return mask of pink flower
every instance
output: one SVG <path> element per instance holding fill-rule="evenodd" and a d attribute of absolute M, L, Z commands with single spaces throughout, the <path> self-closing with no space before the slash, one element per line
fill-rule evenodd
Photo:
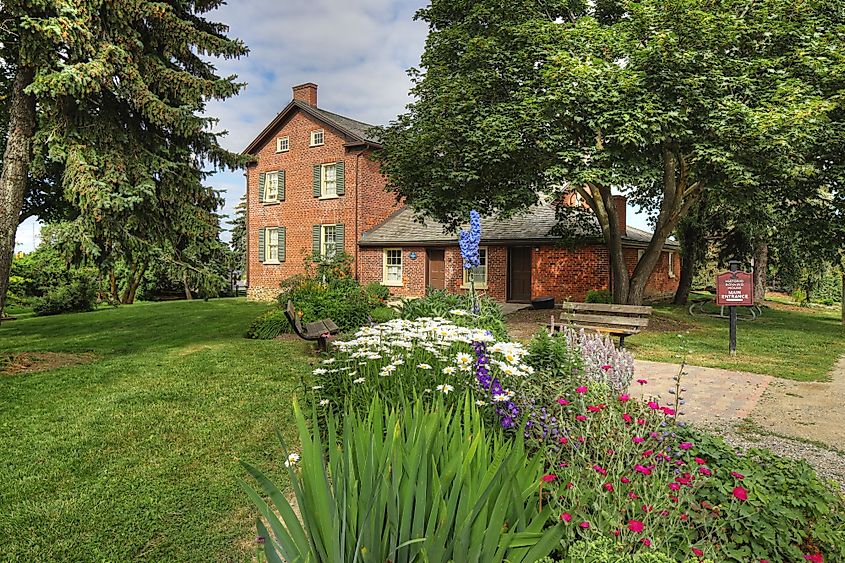
<path fill-rule="evenodd" d="M 624 484 L 626 484 L 630 483 L 630 479 L 624 476 L 619 480 Z"/>
<path fill-rule="evenodd" d="M 643 522 L 636 520 L 630 520 L 628 524 L 629 530 L 636 533 L 641 533 L 644 528 Z"/>
<path fill-rule="evenodd" d="M 649 449 L 650 450 L 647 450 L 642 453 L 642 457 L 649 457 L 654 453 L 653 450 Z"/>
<path fill-rule="evenodd" d="M 813 563 L 823 563 L 823 556 L 820 554 L 806 554 L 808 555 L 804 555 L 804 559 Z"/>
<path fill-rule="evenodd" d="M 583 421 L 582 422 L 587 420 L 587 417 L 584 415 L 578 415 L 574 418 L 579 421 Z"/>
<path fill-rule="evenodd" d="M 707 468 L 702 466 L 702 467 L 699 468 L 699 472 L 702 474 L 706 476 L 711 476 L 712 474 L 712 472 Z"/>
<path fill-rule="evenodd" d="M 733 489 L 733 496 L 741 501 L 746 501 L 748 498 L 747 490 L 740 486 L 738 486 Z"/>
<path fill-rule="evenodd" d="M 695 457 L 694 460 L 698 465 L 706 465 L 706 460 L 703 460 L 705 459 L 699 457 Z"/>
<path fill-rule="evenodd" d="M 649 513 L 653 511 L 653 506 L 649 505 L 643 505 L 642 508 L 643 511 L 647 513 Z"/>
<path fill-rule="evenodd" d="M 572 489 L 574 487 L 574 483 L 573 482 L 569 482 L 566 487 L 566 489 Z"/>
<path fill-rule="evenodd" d="M 684 450 L 688 450 L 692 448 L 693 444 L 690 442 L 683 442 L 679 444 L 679 448 Z"/>
<path fill-rule="evenodd" d="M 594 470 L 602 475 L 607 475 L 607 470 L 598 465 L 594 465 L 593 468 Z"/>
<path fill-rule="evenodd" d="M 630 414 L 626 413 L 625 412 L 622 416 L 623 420 L 628 424 L 632 423 L 633 419 Z"/>
<path fill-rule="evenodd" d="M 644 379 L 637 379 L 636 382 L 641 385 L 644 385 L 648 383 L 648 381 Z"/>
<path fill-rule="evenodd" d="M 631 441 L 638 444 L 643 442 L 644 440 L 645 439 L 639 436 L 634 436 Z"/>
<path fill-rule="evenodd" d="M 606 483 L 602 486 L 609 492 L 614 492 L 614 488 L 612 484 L 608 482 L 609 483 Z"/>
<path fill-rule="evenodd" d="M 668 416 L 672 416 L 675 414 L 675 410 L 669 407 L 664 407 L 660 410 L 662 410 L 664 414 Z"/>
<path fill-rule="evenodd" d="M 569 405 L 570 403 L 569 401 L 563 398 L 559 398 L 557 401 L 560 405 L 565 406 Z"/>
<path fill-rule="evenodd" d="M 630 399 L 630 395 L 628 394 L 623 394 L 619 396 L 618 400 L 623 403 L 629 401 Z"/>
<path fill-rule="evenodd" d="M 576 388 L 576 392 L 580 394 L 583 394 L 587 392 L 588 390 L 589 389 L 585 386 L 580 386 Z"/>
<path fill-rule="evenodd" d="M 609 370 L 612 369 L 612 366 L 608 364 L 606 364 L 601 366 L 601 369 L 605 370 Z"/>
<path fill-rule="evenodd" d="M 733 471 L 732 470 L 731 475 L 734 477 L 738 479 L 742 480 L 746 477 L 743 474 Z"/>
<path fill-rule="evenodd" d="M 680 484 L 676 483 L 677 482 L 673 482 L 669 484 L 669 488 L 673 491 L 677 491 L 681 488 Z"/>
<path fill-rule="evenodd" d="M 572 519 L 572 515 L 568 513 L 565 512 L 560 515 L 560 519 L 561 521 L 570 522 Z"/>
<path fill-rule="evenodd" d="M 600 404 L 596 405 L 593 405 L 587 406 L 587 410 L 592 413 L 597 413 L 606 408 L 606 404 Z"/>
<path fill-rule="evenodd" d="M 654 401 L 649 401 L 647 404 L 650 409 L 655 410 L 659 409 L 660 408 L 658 403 Z"/>
<path fill-rule="evenodd" d="M 703 554 L 704 552 L 700 549 L 693 547 L 691 548 L 694 555 L 699 557 L 703 556 Z"/>
<path fill-rule="evenodd" d="M 646 420 L 642 418 L 638 418 L 636 422 L 637 422 L 638 425 L 642 425 L 641 426 L 646 424 Z"/>
<path fill-rule="evenodd" d="M 555 480 L 557 476 L 553 474 L 547 474 L 542 476 L 542 481 L 547 483 Z"/>
<path fill-rule="evenodd" d="M 640 541 L 647 547 L 649 547 L 651 546 L 651 542 L 648 538 L 644 538 Z"/>
<path fill-rule="evenodd" d="M 634 470 L 641 473 L 645 475 L 650 475 L 652 470 L 648 467 L 638 464 L 634 466 Z"/>
<path fill-rule="evenodd" d="M 580 527 L 586 529 L 590 528 L 590 524 L 588 521 L 584 521 L 580 523 Z"/>
<path fill-rule="evenodd" d="M 633 500 L 637 499 L 638 497 L 638 495 L 632 491 L 631 490 L 628 494 L 628 497 Z"/>
<path fill-rule="evenodd" d="M 560 443 L 563 444 L 567 444 L 568 442 L 568 438 L 564 437 L 560 437 L 559 440 Z"/>

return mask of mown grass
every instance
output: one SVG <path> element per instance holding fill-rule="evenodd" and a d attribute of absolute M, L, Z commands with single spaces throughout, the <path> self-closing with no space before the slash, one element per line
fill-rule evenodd
<path fill-rule="evenodd" d="M 771 375 L 801 381 L 819 381 L 827 379 L 838 357 L 845 353 L 845 331 L 837 308 L 796 308 L 770 303 L 771 307 L 764 309 L 762 316 L 754 321 L 739 321 L 737 331 L 737 355 L 731 358 L 728 350 L 729 328 L 728 320 L 698 315 L 690 317 L 686 307 L 663 305 L 656 307 L 649 330 L 626 339 L 626 347 L 639 359 L 665 362 L 680 363 L 682 357 L 679 348 L 688 349 L 687 362 L 694 365 L 730 369 Z"/>
<path fill-rule="evenodd" d="M 237 460 L 244 458 L 271 472 L 275 480 L 284 486 L 283 456 L 273 433 L 277 427 L 291 440 L 291 398 L 311 360 L 308 349 L 302 341 L 253 341 L 242 338 L 247 325 L 267 307 L 236 298 L 203 302 L 147 303 L 74 315 L 21 319 L 0 325 L 0 352 L 24 351 L 94 353 L 96 362 L 37 373 L 0 377 L 0 560 L 43 561 L 114 561 L 129 560 L 228 561 L 249 559 L 254 537 L 254 510 L 237 482 L 244 474 Z"/>

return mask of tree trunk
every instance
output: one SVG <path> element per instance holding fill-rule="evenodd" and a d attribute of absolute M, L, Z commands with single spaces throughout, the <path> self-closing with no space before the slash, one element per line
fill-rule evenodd
<path fill-rule="evenodd" d="M 9 107 L 10 115 L 7 141 L 3 157 L 3 168 L 0 177 L 0 240 L 0 317 L 2 317 L 5 305 L 12 259 L 14 253 L 16 230 L 23 205 L 23 201 L 32 155 L 32 139 L 35 127 L 35 99 L 23 91 L 33 82 L 34 73 L 32 68 L 25 66 L 19 67 L 13 84 Z"/>
<path fill-rule="evenodd" d="M 186 299 L 188 300 L 192 300 L 193 298 L 189 285 L 188 281 L 187 272 L 185 272 L 182 277 L 182 281 L 184 289 Z"/>
<path fill-rule="evenodd" d="M 130 272 L 127 278 L 126 286 L 120 301 L 123 304 L 127 304 L 132 303 L 128 300 L 130 299 L 131 288 L 135 281 L 137 270 L 137 265 L 133 264 L 131 268 Z"/>
<path fill-rule="evenodd" d="M 110 292 L 111 298 L 114 303 L 118 303 L 120 301 L 120 297 L 115 274 L 113 268 L 109 270 L 109 276 Z"/>
<path fill-rule="evenodd" d="M 128 296 L 128 300 L 125 304 L 133 304 L 136 297 L 137 290 L 141 282 L 142 282 L 146 267 L 144 264 L 138 270 L 136 275 L 127 288 L 129 292 Z"/>
<path fill-rule="evenodd" d="M 767 282 L 768 246 L 767 241 L 758 239 L 754 241 L 753 249 L 754 267 L 754 277 L 753 300 L 756 305 L 762 306 L 765 301 Z"/>
<path fill-rule="evenodd" d="M 688 302 L 697 266 L 700 259 L 705 257 L 707 242 L 704 236 L 701 223 L 692 218 L 681 222 L 679 226 L 678 233 L 680 241 L 681 266 L 678 287 L 672 302 L 677 305 L 683 305 Z"/>
<path fill-rule="evenodd" d="M 842 285 L 841 304 L 841 308 L 842 324 L 845 325 L 845 266 L 843 266 L 842 277 Z"/>

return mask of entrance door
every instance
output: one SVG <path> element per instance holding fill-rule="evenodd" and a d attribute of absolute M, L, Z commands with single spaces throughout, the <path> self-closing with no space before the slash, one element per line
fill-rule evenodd
<path fill-rule="evenodd" d="M 445 289 L 445 249 L 429 249 L 426 251 L 427 261 L 426 277 L 428 286 L 437 289 Z"/>
<path fill-rule="evenodd" d="M 508 301 L 523 302 L 528 302 L 531 298 L 531 273 L 532 259 L 530 247 L 511 247 L 508 251 Z"/>

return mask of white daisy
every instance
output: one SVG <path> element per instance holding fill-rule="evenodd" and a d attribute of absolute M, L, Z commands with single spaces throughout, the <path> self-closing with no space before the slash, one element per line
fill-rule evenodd
<path fill-rule="evenodd" d="M 285 466 L 288 467 L 294 466 L 300 459 L 300 455 L 296 453 L 290 453 L 288 456 L 287 460 L 285 462 Z"/>
<path fill-rule="evenodd" d="M 328 358 L 330 359 L 323 360 L 322 363 L 325 364 L 331 364 L 335 362 L 337 360 L 334 358 Z"/>
<path fill-rule="evenodd" d="M 447 394 L 453 391 L 454 389 L 455 388 L 451 385 L 447 384 L 441 384 L 436 387 L 437 390 L 443 392 L 441 393 Z"/>
<path fill-rule="evenodd" d="M 353 383 L 357 384 L 361 384 L 365 382 L 365 378 L 363 377 L 353 380 Z"/>
<path fill-rule="evenodd" d="M 322 375 L 328 373 L 328 372 L 326 369 L 322 368 L 318 368 L 313 371 L 314 376 L 315 375 Z"/>
<path fill-rule="evenodd" d="M 476 400 L 475 403 L 478 406 L 484 406 L 488 404 L 485 401 L 481 400 Z"/>
<path fill-rule="evenodd" d="M 443 367 L 442 372 L 443 374 L 450 375 L 454 374 L 456 372 L 456 368 L 452 366 L 448 366 L 444 368 Z"/>
<path fill-rule="evenodd" d="M 469 366 L 472 362 L 472 358 L 469 354 L 465 353 L 458 353 L 456 357 L 456 361 L 458 365 L 462 367 Z"/>
<path fill-rule="evenodd" d="M 331 402 L 327 399 L 323 399 L 319 401 L 319 406 L 325 406 L 329 404 Z"/>
<path fill-rule="evenodd" d="M 323 386 L 319 385 L 316 385 L 311 387 L 312 390 L 318 390 L 323 389 Z"/>
<path fill-rule="evenodd" d="M 503 402 L 508 400 L 508 395 L 504 394 L 495 394 L 493 397 L 493 401 L 498 402 Z"/>
<path fill-rule="evenodd" d="M 428 370 L 432 369 L 432 366 L 426 363 L 421 363 L 417 366 L 419 369 Z"/>

